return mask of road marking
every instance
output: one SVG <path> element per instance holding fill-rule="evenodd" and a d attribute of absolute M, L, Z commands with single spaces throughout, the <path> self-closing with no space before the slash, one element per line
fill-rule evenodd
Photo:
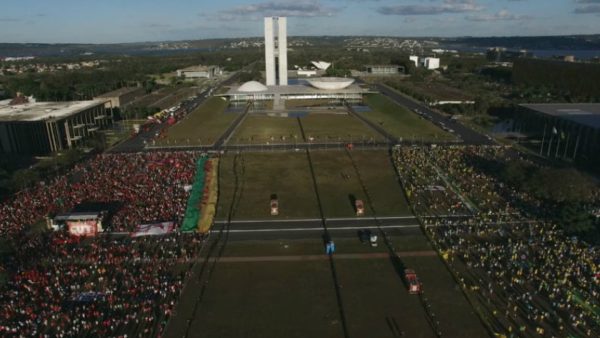
<path fill-rule="evenodd" d="M 245 220 L 235 220 L 231 221 L 231 224 L 263 223 L 283 223 L 306 222 L 319 222 L 322 220 L 319 218 L 308 218 L 304 219 L 280 219 L 282 220 L 274 219 Z M 324 219 L 328 222 L 347 221 L 356 221 L 371 220 L 375 220 L 375 217 L 347 217 L 349 218 L 328 218 Z M 416 219 L 416 216 L 387 216 L 385 217 L 376 217 L 379 220 L 389 220 L 412 219 Z M 226 224 L 229 222 L 226 220 L 217 220 L 214 224 Z"/>
<path fill-rule="evenodd" d="M 259 223 L 282 223 L 305 222 L 319 222 L 322 220 L 319 218 L 308 218 L 306 219 L 288 219 L 278 220 L 274 219 L 254 220 L 237 220 L 231 221 L 231 224 L 236 224 Z M 226 220 L 218 220 L 220 221 L 215 221 L 215 224 L 226 224 L 229 222 Z"/>
<path fill-rule="evenodd" d="M 310 261 L 329 260 L 329 256 L 325 255 L 285 255 L 281 256 L 242 256 L 216 257 L 210 258 L 211 262 L 217 261 L 221 263 L 258 262 L 270 262 L 285 261 L 289 262 L 294 261 Z M 386 252 L 371 253 L 333 254 L 334 259 L 381 259 L 390 258 L 390 253 Z M 430 257 L 437 256 L 436 252 L 432 250 L 425 250 L 421 251 L 397 251 L 396 254 L 399 257 Z"/>
<path fill-rule="evenodd" d="M 310 231 L 323 231 L 323 227 L 313 227 L 309 228 L 284 228 L 256 229 L 235 229 L 227 230 L 228 233 L 250 233 L 273 232 L 287 232 Z M 328 227 L 328 231 L 352 230 L 375 229 L 381 228 L 382 229 L 392 229 L 413 228 L 417 228 L 421 226 L 417 224 L 413 224 L 411 225 L 391 225 L 376 227 L 378 226 L 359 226 L 337 227 Z M 211 230 L 211 232 L 219 232 L 222 230 Z"/>

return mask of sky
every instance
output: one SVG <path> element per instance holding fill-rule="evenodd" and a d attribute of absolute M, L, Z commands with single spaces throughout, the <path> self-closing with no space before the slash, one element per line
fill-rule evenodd
<path fill-rule="evenodd" d="M 288 16 L 288 34 L 292 36 L 309 35 L 373 35 L 406 37 L 509 36 L 586 34 L 600 34 L 600 0 L 265 0 L 88 0 L 1 0 L 0 5 L 0 43 L 112 43 L 246 37 L 257 37 L 263 34 L 262 16 Z"/>

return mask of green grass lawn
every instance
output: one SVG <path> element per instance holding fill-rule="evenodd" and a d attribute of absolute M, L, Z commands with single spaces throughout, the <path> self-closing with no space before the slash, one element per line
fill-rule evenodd
<path fill-rule="evenodd" d="M 237 172 L 239 177 L 241 192 L 239 202 L 234 211 L 233 219 L 260 219 L 271 218 L 276 219 L 317 217 L 319 213 L 309 169 L 306 153 L 302 151 L 294 153 L 245 153 L 238 158 Z M 228 215 L 235 186 L 234 154 L 226 154 L 220 163 L 219 194 L 219 202 L 217 212 L 217 219 L 224 219 Z M 279 216 L 270 216 L 270 201 L 272 193 L 278 195 L 280 212 Z"/>
<path fill-rule="evenodd" d="M 453 135 L 444 131 L 428 121 L 419 117 L 418 115 L 398 105 L 386 97 L 380 94 L 375 94 L 366 96 L 366 103 L 372 108 L 371 112 L 362 113 L 367 118 L 377 124 L 396 137 L 408 140 L 447 141 L 456 139 Z"/>
<path fill-rule="evenodd" d="M 232 144 L 268 144 L 286 143 L 303 142 L 299 126 L 296 118 L 280 117 L 273 117 L 262 115 L 254 115 L 250 114 L 236 131 L 229 143 Z"/>
<path fill-rule="evenodd" d="M 191 331 L 205 337 L 343 337 L 343 331 L 336 300 L 335 290 L 328 261 L 311 261 L 313 262 L 218 263 L 203 300 L 191 325 Z"/>
<path fill-rule="evenodd" d="M 231 113 L 225 114 L 224 111 L 228 105 L 227 101 L 219 97 L 211 97 L 206 102 L 191 113 L 178 123 L 168 128 L 165 138 L 158 139 L 156 143 L 162 145 L 209 145 L 214 143 L 223 133 L 238 115 Z"/>
<path fill-rule="evenodd" d="M 471 305 L 468 302 L 458 285 L 447 270 L 439 257 L 403 257 L 402 260 L 406 267 L 415 269 L 416 273 L 423 284 L 424 294 L 430 304 L 433 311 L 439 320 L 442 336 L 449 337 L 484 337 L 488 336 L 487 332 Z"/>
<path fill-rule="evenodd" d="M 384 138 L 354 117 L 347 114 L 312 113 L 300 119 L 307 138 L 311 137 L 315 138 L 315 142 L 347 142 L 380 141 L 384 140 Z"/>
<path fill-rule="evenodd" d="M 317 234 L 314 239 L 293 239 L 229 241 L 226 246 L 222 256 L 241 256 L 245 257 L 252 256 L 276 256 L 315 255 L 324 254 L 323 240 Z M 372 247 L 365 243 L 361 243 L 358 237 L 336 237 L 336 231 L 330 233 L 336 242 L 336 253 L 341 254 L 369 253 L 380 252 L 387 252 L 388 250 L 381 238 L 378 247 Z M 432 250 L 427 238 L 421 234 L 409 235 L 389 236 L 390 241 L 392 242 L 397 251 L 427 251 Z M 378 233 L 375 229 L 373 233 Z"/>
<path fill-rule="evenodd" d="M 218 262 L 191 324 L 190 332 L 201 332 L 208 337 L 343 337 L 343 329 L 339 307 L 343 309 L 349 337 L 435 337 L 419 297 L 408 293 L 395 265 L 389 258 L 359 259 L 338 259 L 334 258 L 335 275 L 339 288 L 339 306 L 334 285 L 334 276 L 329 261 L 254 262 Z M 476 316 L 437 257 L 404 257 L 402 263 L 415 269 L 424 284 L 425 295 L 439 323 L 443 337 L 486 337 L 486 333 Z M 178 308 L 179 313 L 193 310 Z"/>
<path fill-rule="evenodd" d="M 387 151 L 378 151 L 354 150 L 351 153 L 356 163 L 361 175 L 362 179 L 368 190 L 377 216 L 411 215 L 410 209 L 400 185 L 399 181 L 389 155 Z M 367 215 L 370 211 L 369 206 L 365 204 Z"/>
<path fill-rule="evenodd" d="M 354 199 L 362 199 L 365 203 L 367 217 L 373 215 L 367 203 L 366 197 L 350 158 L 345 151 L 313 151 L 311 153 L 323 208 L 326 217 L 347 217 L 356 216 L 353 203 Z M 384 216 L 411 215 L 409 209 L 396 178 L 394 170 L 386 151 L 371 151 L 367 152 L 355 150 L 350 153 L 354 158 L 373 203 L 378 216 Z"/>
<path fill-rule="evenodd" d="M 305 151 L 293 153 L 248 153 L 241 155 L 238 159 L 237 171 L 240 183 L 241 198 L 234 212 L 234 219 L 278 219 L 319 217 L 319 212 L 308 161 Z M 353 198 L 365 200 L 366 215 L 374 215 L 367 203 L 365 195 L 351 161 L 345 151 L 312 151 L 311 153 L 318 187 L 325 217 L 355 217 Z M 378 216 L 388 216 L 411 215 L 410 211 L 403 195 L 394 170 L 386 151 L 362 151 L 354 150 L 352 153 L 369 193 Z M 234 154 L 227 154 L 222 158 L 219 183 L 219 202 L 216 219 L 225 219 L 230 209 L 235 183 Z M 279 200 L 280 216 L 270 216 L 269 203 L 271 194 L 276 194 Z"/>

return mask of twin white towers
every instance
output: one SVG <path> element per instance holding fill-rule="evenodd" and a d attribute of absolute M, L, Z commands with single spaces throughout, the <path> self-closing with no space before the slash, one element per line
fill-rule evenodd
<path fill-rule="evenodd" d="M 278 85 L 283 86 L 288 86 L 288 75 L 287 71 L 288 67 L 287 56 L 287 21 L 286 17 L 264 17 L 265 41 L 265 53 L 266 75 L 266 86 L 274 86 Z M 274 28 L 275 23 L 278 27 L 277 45 L 275 42 Z M 278 73 L 277 70 L 277 63 L 278 65 Z"/>

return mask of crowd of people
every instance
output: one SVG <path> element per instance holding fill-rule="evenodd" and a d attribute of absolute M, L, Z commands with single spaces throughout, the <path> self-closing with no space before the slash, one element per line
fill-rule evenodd
<path fill-rule="evenodd" d="M 481 308 L 480 314 L 494 332 L 508 336 L 600 336 L 600 250 L 596 247 L 566 236 L 558 225 L 538 217 L 531 206 L 541 205 L 535 198 L 506 184 L 477 165 L 492 160 L 505 161 L 515 154 L 502 147 L 481 147 L 457 146 L 438 148 L 415 147 L 394 149 L 394 160 L 410 201 L 436 247 L 443 256 L 464 290 Z"/>
<path fill-rule="evenodd" d="M 191 265 L 195 262 L 204 239 L 199 234 L 175 232 L 158 236 L 129 236 L 139 225 L 160 222 L 173 222 L 176 227 L 182 224 L 199 153 L 193 152 L 148 152 L 127 154 L 99 154 L 75 165 L 67 174 L 49 179 L 14 195 L 0 204 L 0 238 L 3 246 L 0 273 L 5 281 L 0 286 L 0 336 L 42 337 L 117 336 L 160 336 L 173 313 Z M 103 222 L 105 232 L 93 238 L 74 237 L 67 229 L 38 233 L 30 230 L 31 225 L 58 214 L 77 212 L 101 211 L 107 215 Z"/>
<path fill-rule="evenodd" d="M 89 205 L 103 205 L 110 209 L 107 222 L 111 231 L 132 231 L 140 224 L 159 221 L 174 221 L 177 226 L 181 224 L 189 194 L 186 187 L 192 184 L 198 154 L 193 152 L 158 152 L 152 153 L 117 154 L 101 154 L 77 165 L 65 175 L 59 176 L 22 191 L 0 204 L 0 237 L 19 232 L 25 227 L 41 220 L 46 216 L 51 216 Z"/>
<path fill-rule="evenodd" d="M 83 240 L 62 231 L 43 235 L 18 235 L 19 244 L 10 261 L 3 263 L 5 269 L 10 272 L 11 278 L 0 290 L 0 336 L 42 337 L 121 336 L 137 337 L 160 336 L 168 320 L 172 316 L 186 277 L 201 247 L 202 239 L 197 233 L 175 233 L 158 237 L 104 236 Z"/>

